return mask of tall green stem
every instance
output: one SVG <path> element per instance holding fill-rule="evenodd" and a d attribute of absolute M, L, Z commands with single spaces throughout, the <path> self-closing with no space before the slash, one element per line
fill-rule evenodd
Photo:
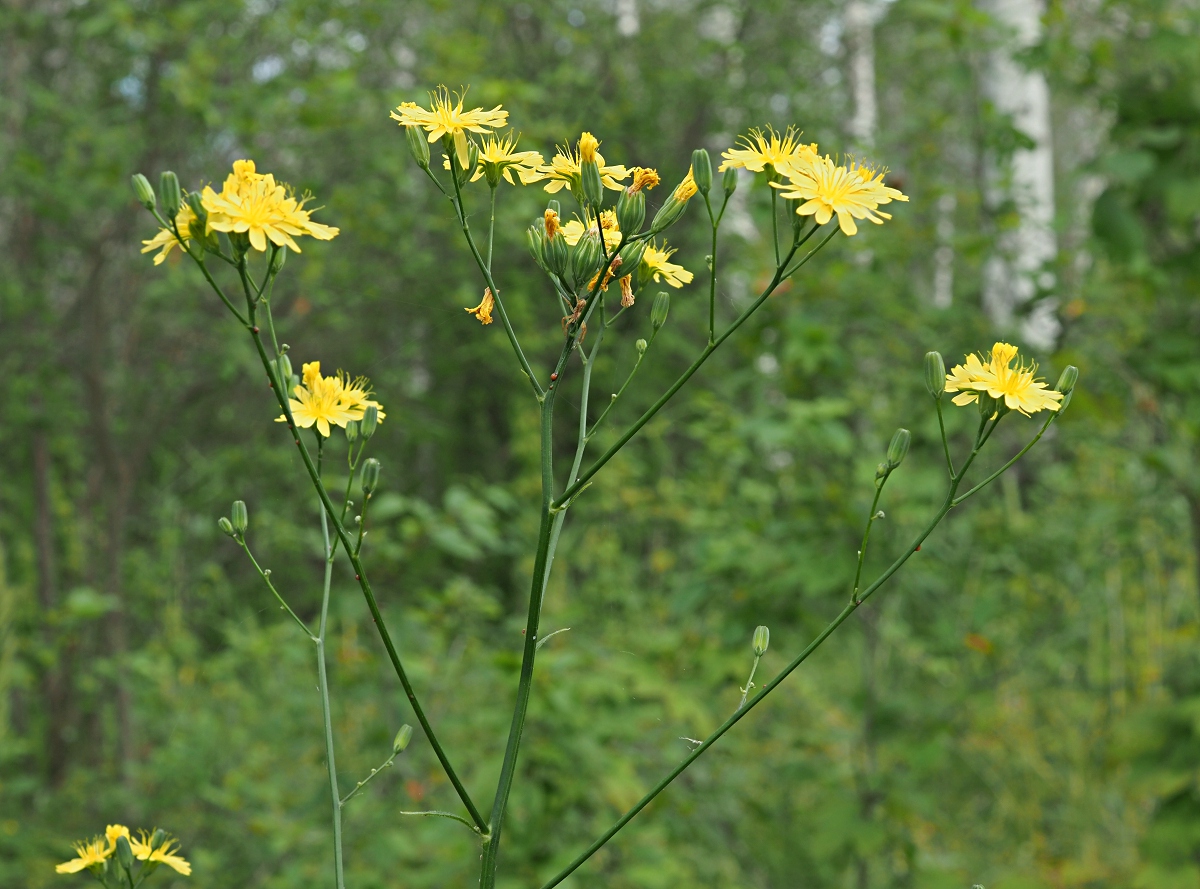
<path fill-rule="evenodd" d="M 321 697 L 327 767 L 332 803 L 336 889 L 344 889 L 344 881 L 341 802 L 335 759 L 332 723 L 325 654 L 332 573 L 335 551 L 330 538 L 327 511 L 322 503 L 320 509 L 321 523 L 325 561 L 322 603 L 317 636 L 315 640 L 317 656 L 319 687 Z"/>

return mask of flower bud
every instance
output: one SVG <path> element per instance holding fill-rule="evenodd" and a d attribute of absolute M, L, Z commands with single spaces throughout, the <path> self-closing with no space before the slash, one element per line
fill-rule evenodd
<path fill-rule="evenodd" d="M 411 741 L 413 730 L 410 724 L 404 724 L 398 731 L 393 740 L 393 753 L 397 755 L 405 750 Z"/>
<path fill-rule="evenodd" d="M 640 356 L 644 355 L 648 347 L 648 343 L 646 339 L 640 338 L 635 341 L 635 348 Z"/>
<path fill-rule="evenodd" d="M 415 126 L 407 126 L 405 129 L 409 150 L 417 164 L 422 170 L 428 170 L 430 161 L 429 144 L 422 129 Z"/>
<path fill-rule="evenodd" d="M 875 478 L 877 483 L 882 479 L 886 478 L 891 473 L 891 468 L 887 462 L 882 462 L 877 465 L 877 469 Z"/>
<path fill-rule="evenodd" d="M 887 452 L 887 461 L 890 469 L 894 469 L 902 463 L 909 449 L 911 438 L 909 430 L 900 427 L 895 433 L 889 445 Z"/>
<path fill-rule="evenodd" d="M 474 141 L 468 139 L 467 157 L 465 165 L 456 170 L 458 184 L 460 187 L 467 183 L 474 172 L 478 165 L 478 148 Z M 455 152 L 455 159 L 461 163 L 461 159 Z M 452 147 L 452 152 L 457 151 Z"/>
<path fill-rule="evenodd" d="M 245 502 L 241 500 L 237 500 L 232 504 L 231 513 L 231 523 L 234 531 L 240 535 L 244 534 L 248 527 L 248 513 Z"/>
<path fill-rule="evenodd" d="M 711 187 L 713 175 L 710 158 L 706 149 L 700 148 L 693 151 L 691 168 L 694 182 L 698 191 L 703 195 L 707 196 Z"/>
<path fill-rule="evenodd" d="M 378 414 L 378 408 L 373 404 L 367 406 L 361 419 L 359 425 L 359 432 L 364 440 L 369 440 L 372 436 L 377 427 L 379 421 Z"/>
<path fill-rule="evenodd" d="M 116 838 L 115 844 L 116 858 L 121 867 L 127 872 L 132 870 L 134 863 L 134 859 L 132 850 L 128 837 L 121 835 Z"/>
<path fill-rule="evenodd" d="M 596 272 L 601 260 L 601 249 L 598 235 L 585 234 L 577 243 L 571 253 L 571 270 L 575 286 L 578 287 L 586 281 Z"/>
<path fill-rule="evenodd" d="M 154 210 L 156 203 L 156 198 L 153 189 L 147 179 L 143 174 L 138 173 L 131 176 L 131 181 L 133 189 L 138 200 L 147 210 Z"/>
<path fill-rule="evenodd" d="M 367 496 L 371 495 L 378 485 L 381 466 L 380 462 L 374 458 L 368 458 L 364 463 L 361 471 L 360 482 L 362 489 Z"/>
<path fill-rule="evenodd" d="M 558 231 L 553 238 L 549 238 L 545 244 L 544 255 L 547 267 L 552 271 L 560 276 L 565 276 L 570 251 L 564 235 Z"/>
<path fill-rule="evenodd" d="M 273 251 L 271 260 L 270 271 L 272 275 L 277 275 L 285 265 L 287 253 L 287 246 L 277 246 Z"/>
<path fill-rule="evenodd" d="M 168 839 L 167 833 L 160 828 L 155 828 L 151 837 L 149 845 L 152 850 L 156 850 L 162 847 L 162 846 Z"/>
<path fill-rule="evenodd" d="M 658 234 L 679 220 L 687 208 L 688 200 L 681 200 L 672 194 L 657 212 L 651 224 L 650 229 L 651 234 Z"/>
<path fill-rule="evenodd" d="M 561 217 L 561 206 L 559 201 L 555 199 L 552 199 L 547 202 L 547 210 L 552 212 L 557 216 Z"/>
<path fill-rule="evenodd" d="M 546 268 L 546 264 L 544 256 L 544 236 L 538 224 L 534 224 L 526 231 L 527 243 L 530 253 L 539 267 Z"/>
<path fill-rule="evenodd" d="M 764 625 L 760 625 L 755 630 L 753 636 L 753 650 L 756 657 L 762 657 L 768 649 L 769 645 L 769 628 Z"/>
<path fill-rule="evenodd" d="M 939 352 L 935 351 L 926 352 L 924 368 L 926 389 L 935 400 L 940 400 L 945 391 L 946 377 L 946 372 L 943 359 Z"/>
<path fill-rule="evenodd" d="M 349 443 L 353 443 L 359 438 L 360 426 L 359 421 L 353 420 L 349 420 L 344 429 L 345 437 Z"/>
<path fill-rule="evenodd" d="M 620 268 L 624 270 L 635 270 L 640 267 L 646 248 L 646 241 L 638 241 L 626 244 L 618 254 L 621 261 Z"/>
<path fill-rule="evenodd" d="M 1063 397 L 1060 403 L 1058 414 L 1062 412 L 1068 406 L 1078 379 L 1079 372 L 1077 367 L 1069 364 L 1063 371 L 1055 387 L 1056 391 L 1063 393 Z"/>
<path fill-rule="evenodd" d="M 623 189 L 618 198 L 616 206 L 616 213 L 619 229 L 628 236 L 635 235 L 640 231 L 645 218 L 645 194 L 641 190 L 631 193 L 627 189 Z"/>
<path fill-rule="evenodd" d="M 286 354 L 283 354 L 278 357 L 276 364 L 280 383 L 286 390 L 293 375 L 292 367 L 290 360 Z"/>
<path fill-rule="evenodd" d="M 231 537 L 235 537 L 235 533 L 232 525 L 230 521 L 227 517 L 222 516 L 218 520 L 219 527 L 222 532 Z"/>
<path fill-rule="evenodd" d="M 587 206 L 596 208 L 601 205 L 603 198 L 603 187 L 598 166 L 594 160 L 582 160 L 580 167 L 580 186 Z"/>
<path fill-rule="evenodd" d="M 733 195 L 736 190 L 738 182 L 738 172 L 736 168 L 732 167 L 728 167 L 724 172 L 722 182 L 724 193 L 727 198 Z"/>
<path fill-rule="evenodd" d="M 666 292 L 659 292 L 656 297 L 653 304 L 651 314 L 651 322 L 653 330 L 657 331 L 664 325 L 668 315 L 670 302 L 670 295 Z"/>
<path fill-rule="evenodd" d="M 996 400 L 986 392 L 980 392 L 978 399 L 978 407 L 981 417 L 991 419 L 1009 411 L 1003 399 Z"/>
<path fill-rule="evenodd" d="M 182 196 L 178 178 L 174 172 L 166 171 L 160 175 L 159 195 L 165 217 L 169 220 L 174 219 L 178 212 L 181 205 Z"/>

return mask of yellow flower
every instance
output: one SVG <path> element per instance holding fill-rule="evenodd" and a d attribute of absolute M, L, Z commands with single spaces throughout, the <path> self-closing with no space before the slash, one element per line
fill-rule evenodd
<path fill-rule="evenodd" d="M 492 134 L 485 138 L 479 148 L 478 165 L 470 179 L 472 183 L 486 174 L 490 168 L 492 177 L 502 175 L 509 184 L 517 184 L 512 177 L 512 172 L 516 171 L 520 184 L 529 184 L 540 179 L 536 171 L 544 162 L 540 153 L 536 151 L 517 152 L 513 150 L 516 144 L 517 137 L 510 133 L 502 139 Z M 449 158 L 443 155 L 445 159 L 443 165 L 444 169 L 450 170 Z"/>
<path fill-rule="evenodd" d="M 980 393 L 984 392 L 997 401 L 1003 400 L 1006 407 L 1028 416 L 1042 410 L 1058 411 L 1063 395 L 1034 377 L 1037 367 L 1036 363 L 1018 362 L 1016 367 L 1011 366 L 1018 353 L 1017 347 L 997 341 L 988 356 L 967 355 L 964 365 L 955 366 L 946 377 L 946 391 L 959 393 L 952 401 L 957 405 L 963 406 L 977 401 Z"/>
<path fill-rule="evenodd" d="M 350 410 L 360 412 L 357 419 L 361 419 L 367 407 L 374 406 L 377 412 L 377 417 L 380 423 L 385 419 L 386 415 L 381 404 L 370 397 L 373 393 L 368 378 L 361 376 L 352 379 L 343 371 L 339 370 L 335 379 L 341 390 L 341 398 Z"/>
<path fill-rule="evenodd" d="M 697 187 L 694 181 L 692 168 L 689 166 L 689 170 L 685 178 L 676 188 L 673 194 L 673 199 L 681 203 L 686 202 L 697 193 Z"/>
<path fill-rule="evenodd" d="M 644 189 L 649 190 L 653 188 L 660 183 L 660 178 L 656 170 L 651 168 L 635 167 L 630 171 L 634 177 L 632 183 L 627 189 L 630 194 L 636 193 Z"/>
<path fill-rule="evenodd" d="M 62 874 L 76 873 L 84 869 L 101 865 L 112 853 L 113 847 L 106 838 L 96 837 L 91 840 L 77 843 L 74 847 L 76 851 L 77 857 L 69 861 L 56 865 L 56 872 Z"/>
<path fill-rule="evenodd" d="M 480 304 L 472 308 L 466 308 L 465 311 L 471 314 L 484 325 L 491 324 L 493 320 L 491 314 L 494 307 L 494 298 L 490 288 L 485 288 L 484 294 Z"/>
<path fill-rule="evenodd" d="M 208 214 L 207 229 L 211 231 L 246 233 L 253 248 L 265 252 L 268 240 L 277 246 L 286 246 L 297 252 L 302 252 L 291 236 L 308 235 L 320 240 L 330 240 L 339 233 L 339 229 L 313 222 L 303 206 L 307 198 L 298 201 L 289 194 L 286 186 L 276 182 L 273 175 L 256 173 L 254 161 L 242 160 L 234 163 L 233 171 L 226 179 L 220 194 L 206 186 L 202 193 L 202 203 Z"/>
<path fill-rule="evenodd" d="M 191 866 L 189 862 L 177 853 L 178 849 L 177 840 L 167 835 L 156 848 L 151 846 L 152 836 L 140 830 L 140 838 L 131 843 L 135 857 L 140 860 L 165 864 L 182 875 L 191 875 Z"/>
<path fill-rule="evenodd" d="M 556 193 L 564 187 L 575 188 L 579 182 L 581 155 L 569 147 L 560 147 L 549 165 L 543 164 L 525 181 L 530 182 L 549 180 L 544 187 L 547 193 Z M 628 178 L 630 171 L 622 165 L 606 166 L 604 158 L 593 146 L 591 152 L 600 172 L 603 185 L 611 190 L 619 190 L 623 187 L 618 181 Z M 585 132 L 579 143 L 581 147 L 586 143 L 584 137 L 588 137 L 595 141 L 591 134 Z"/>
<path fill-rule="evenodd" d="M 190 239 L 190 223 L 195 219 L 195 215 L 186 200 L 181 203 L 180 208 L 175 218 L 175 224 L 181 237 L 182 241 L 168 228 L 162 228 L 155 237 L 149 240 L 143 240 L 143 247 L 141 251 L 143 254 L 152 252 L 161 248 L 161 252 L 154 258 L 154 265 L 160 265 L 177 245 L 186 251 L 186 244 Z"/>
<path fill-rule="evenodd" d="M 848 166 L 837 165 L 827 156 L 815 158 L 807 167 L 785 166 L 783 170 L 790 180 L 785 184 L 772 183 L 786 199 L 804 201 L 796 210 L 799 215 L 813 215 L 818 225 L 825 225 L 836 212 L 841 231 L 849 237 L 857 233 L 856 219 L 866 219 L 876 224 L 892 217 L 888 213 L 877 212 L 877 207 L 895 200 L 907 201 L 908 197 L 896 189 L 883 185 L 883 173 L 852 163 Z"/>
<path fill-rule="evenodd" d="M 289 405 L 295 425 L 300 428 L 310 428 L 315 425 L 322 437 L 330 437 L 332 424 L 345 428 L 348 422 L 361 419 L 365 405 L 357 404 L 347 395 L 343 380 L 338 376 L 323 377 L 320 372 L 320 361 L 303 364 L 302 384 L 293 388 L 294 398 L 289 398 Z M 286 416 L 280 416 L 275 422 L 286 422 Z"/>
<path fill-rule="evenodd" d="M 601 225 L 604 231 L 604 241 L 606 250 L 611 250 L 620 244 L 621 236 L 615 212 L 611 210 L 602 210 L 600 216 Z M 590 234 L 595 235 L 597 231 L 595 221 L 586 227 L 580 220 L 574 218 L 561 226 L 561 230 L 566 241 L 569 246 L 575 246 L 586 231 Z"/>
<path fill-rule="evenodd" d="M 459 165 L 464 170 L 468 162 L 468 143 L 466 132 L 487 133 L 492 129 L 505 126 L 509 114 L 499 105 L 489 111 L 479 108 L 463 111 L 465 91 L 452 95 L 446 87 L 440 86 L 435 92 L 430 94 L 431 109 L 427 110 L 414 103 L 403 103 L 389 115 L 403 126 L 420 126 L 429 132 L 428 141 L 433 143 L 446 134 L 452 136 Z"/>
<path fill-rule="evenodd" d="M 642 264 L 648 267 L 652 273 L 654 282 L 664 281 L 672 287 L 679 288 L 692 281 L 694 277 L 693 273 L 678 265 L 667 261 L 676 251 L 664 245 L 660 250 L 654 243 L 649 243 L 646 248 L 642 258 Z"/>
<path fill-rule="evenodd" d="M 803 169 L 818 157 L 816 143 L 805 144 L 798 141 L 799 134 L 791 126 L 781 135 L 769 126 L 765 132 L 757 128 L 751 129 L 748 136 L 739 137 L 742 146 L 729 149 L 722 153 L 723 162 L 718 169 L 719 173 L 731 168 L 744 168 L 753 172 L 777 172 L 786 175 L 784 168 Z"/>
<path fill-rule="evenodd" d="M 109 852 L 115 851 L 117 838 L 123 836 L 128 840 L 132 839 L 128 827 L 118 824 L 111 824 L 106 826 L 105 836 L 108 843 Z"/>
<path fill-rule="evenodd" d="M 599 145 L 599 141 L 589 132 L 584 131 L 582 134 L 578 143 L 579 155 L 581 161 L 595 161 L 597 152 Z"/>

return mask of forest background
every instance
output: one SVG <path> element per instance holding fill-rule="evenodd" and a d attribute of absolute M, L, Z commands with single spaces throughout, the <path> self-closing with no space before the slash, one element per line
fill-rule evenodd
<path fill-rule="evenodd" d="M 332 880 L 320 713 L 311 655 L 215 522 L 235 498 L 247 500 L 259 555 L 303 616 L 319 604 L 319 515 L 249 349 L 200 280 L 177 262 L 154 271 L 138 242 L 154 234 L 128 188 L 130 173 L 175 169 L 186 186 L 220 180 L 239 156 L 317 194 L 342 236 L 291 259 L 276 296 L 282 336 L 300 356 L 370 376 L 389 414 L 374 451 L 385 467 L 369 545 L 377 590 L 438 729 L 472 789 L 495 780 L 519 658 L 522 606 L 536 530 L 537 424 L 503 334 L 462 312 L 480 293 L 448 211 L 413 164 L 388 109 L 439 84 L 471 84 L 471 105 L 505 104 L 526 148 L 548 150 L 590 128 L 612 162 L 653 165 L 677 182 L 695 146 L 719 153 L 751 125 L 796 123 L 825 149 L 883 161 L 911 200 L 888 225 L 838 240 L 719 353 L 572 509 L 542 624 L 566 628 L 541 655 L 502 866 L 506 888 L 539 886 L 737 705 L 755 624 L 772 628 L 765 675 L 784 664 L 845 601 L 875 467 L 895 426 L 913 429 L 913 451 L 892 484 L 871 559 L 887 559 L 931 509 L 939 478 L 937 426 L 922 386 L 921 355 L 936 347 L 952 361 L 1003 336 L 1035 350 L 1050 381 L 1070 362 L 1082 381 L 1062 422 L 1001 484 L 953 514 L 894 581 L 789 682 L 571 880 L 575 887 L 1200 887 L 1200 302 L 1200 7 L 1185 0 L 1052 0 L 1026 34 L 1004 17 L 1024 1 L 624 0 L 537 3 L 385 0 L 9 0 L 0 10 L 0 886 L 67 886 L 53 871 L 73 841 L 117 820 L 178 833 L 195 875 L 156 874 L 161 886 L 293 888 Z M 397 809 L 456 807 L 422 737 L 347 810 L 347 882 L 357 888 L 470 886 L 476 869 L 474 836 L 449 820 L 400 818 Z M 408 712 L 351 578 L 335 577 L 331 668 L 341 774 L 355 781 L 383 760 Z M 988 267 L 1022 225 L 1023 202 L 1005 172 L 1035 153 L 1052 159 L 1053 252 L 1012 320 L 984 307 Z M 547 197 L 535 186 L 504 193 L 496 254 L 514 321 L 537 356 L 559 348 L 558 316 L 521 239 Z M 743 186 L 734 205 L 720 309 L 730 314 L 770 266 L 764 194 Z M 676 295 L 669 324 L 627 399 L 641 405 L 687 365 L 705 326 L 700 283 Z M 1048 135 L 1022 131 L 993 88 L 1006 59 L 1022 83 L 1048 87 Z M 704 227 L 695 211 L 672 231 L 680 262 L 704 280 Z M 1027 435 L 1019 416 L 1002 428 L 993 461 Z M 632 349 L 596 371 L 616 381 L 633 361 Z M 1026 315 L 1053 319 L 1032 344 Z"/>

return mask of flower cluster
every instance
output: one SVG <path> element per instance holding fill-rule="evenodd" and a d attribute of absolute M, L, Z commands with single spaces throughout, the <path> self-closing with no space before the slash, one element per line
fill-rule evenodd
<path fill-rule="evenodd" d="M 293 387 L 289 406 L 295 425 L 300 428 L 316 427 L 321 436 L 330 437 L 333 425 L 345 428 L 348 423 L 362 419 L 366 408 L 375 407 L 381 422 L 386 416 L 378 402 L 371 399 L 372 390 L 366 377 L 351 378 L 341 371 L 332 376 L 322 376 L 319 361 L 303 364 L 301 382 Z M 280 416 L 276 422 L 287 422 L 287 416 Z"/>
<path fill-rule="evenodd" d="M 988 355 L 967 354 L 964 364 L 955 366 L 946 376 L 945 391 L 960 393 L 952 399 L 959 406 L 975 403 L 983 393 L 1010 410 L 1015 410 L 1027 416 L 1042 410 L 1058 411 L 1064 396 L 1062 392 L 1051 389 L 1035 376 L 1037 364 L 1018 362 L 1016 366 L 1011 366 L 1018 353 L 1017 346 L 997 341 Z"/>
<path fill-rule="evenodd" d="M 105 835 L 74 844 L 77 857 L 56 866 L 56 872 L 62 874 L 77 873 L 86 869 L 103 882 L 109 861 L 117 852 L 119 840 L 123 839 L 128 845 L 132 860 L 144 862 L 143 874 L 163 863 L 182 875 L 191 875 L 191 864 L 178 853 L 178 843 L 174 838 L 160 830 L 148 831 L 140 830 L 138 837 L 134 837 L 125 825 L 111 824 L 106 827 Z"/>
<path fill-rule="evenodd" d="M 465 169 L 468 164 L 469 148 L 467 132 L 485 134 L 495 128 L 504 126 L 509 113 L 498 106 L 490 111 L 479 108 L 464 112 L 465 89 L 462 93 L 452 94 L 444 87 L 440 87 L 431 97 L 431 108 L 427 110 L 412 102 L 402 103 L 390 116 L 406 127 L 419 127 L 428 131 L 428 142 L 433 143 L 444 136 L 449 136 L 453 143 L 460 168 Z"/>

